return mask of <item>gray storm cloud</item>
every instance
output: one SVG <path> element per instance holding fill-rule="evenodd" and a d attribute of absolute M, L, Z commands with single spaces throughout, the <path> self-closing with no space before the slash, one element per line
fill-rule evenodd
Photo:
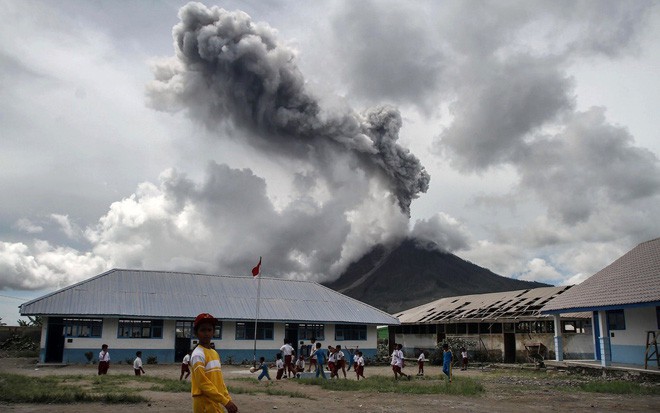
<path fill-rule="evenodd" d="M 164 110 L 186 110 L 189 115 L 212 128 L 227 121 L 240 128 L 249 131 L 249 143 L 260 150 L 310 159 L 315 148 L 331 145 L 334 153 L 341 152 L 353 154 L 360 160 L 359 167 L 371 174 L 385 180 L 403 212 L 409 216 L 411 201 L 427 190 L 430 177 L 417 158 L 396 142 L 402 118 L 396 109 L 386 106 L 377 107 L 360 114 L 351 110 L 341 114 L 325 112 L 319 102 L 306 90 L 304 78 L 295 62 L 295 52 L 278 41 L 276 31 L 264 23 L 254 23 L 248 15 L 239 11 L 233 13 L 217 7 L 208 8 L 200 3 L 189 3 L 179 11 L 180 22 L 173 29 L 176 57 L 158 65 L 155 70 L 155 80 L 147 89 L 153 108 Z"/>

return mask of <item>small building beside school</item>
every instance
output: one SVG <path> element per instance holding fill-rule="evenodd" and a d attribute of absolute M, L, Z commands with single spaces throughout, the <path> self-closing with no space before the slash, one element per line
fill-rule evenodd
<path fill-rule="evenodd" d="M 325 346 L 338 344 L 345 348 L 359 347 L 366 357 L 375 357 L 377 349 L 377 325 L 399 325 L 398 319 L 386 313 L 314 282 L 263 277 L 225 276 L 176 272 L 115 269 L 22 304 L 19 309 L 22 316 L 42 316 L 44 320 L 41 335 L 40 362 L 45 363 L 88 363 L 87 352 L 96 360 L 102 344 L 108 344 L 112 362 L 132 361 L 137 350 L 143 351 L 143 360 L 155 359 L 159 363 L 180 362 L 187 351 L 198 343 L 192 333 L 192 322 L 199 313 L 208 312 L 219 319 L 213 341 L 224 363 L 253 362 L 254 355 L 258 284 L 261 283 L 256 336 L 256 356 L 274 360 L 286 337 L 297 350 L 300 341 L 309 344 L 312 337 Z"/>
<path fill-rule="evenodd" d="M 593 334 L 591 343 L 595 356 L 595 360 L 600 360 L 603 367 L 615 363 L 641 365 L 650 364 L 658 368 L 657 344 L 652 344 L 660 333 L 660 237 L 638 245 L 609 265 L 570 290 L 548 302 L 542 309 L 542 313 L 562 317 L 566 312 L 585 311 L 592 316 Z M 558 335 L 557 341 L 565 346 L 565 337 Z"/>
<path fill-rule="evenodd" d="M 390 342 L 402 343 L 407 357 L 416 357 L 420 349 L 431 353 L 439 343 L 453 340 L 475 343 L 468 350 L 471 356 L 486 360 L 510 363 L 528 361 L 530 357 L 541 355 L 543 359 L 554 358 L 555 348 L 554 344 L 555 328 L 552 317 L 540 313 L 540 309 L 553 298 L 560 296 L 570 290 L 571 286 L 562 286 L 450 297 L 441 299 L 395 314 L 402 325 L 390 327 Z M 589 313 L 573 313 L 562 315 L 559 327 L 564 333 L 565 344 L 562 350 L 569 357 L 586 359 L 593 358 L 593 349 L 591 345 L 592 324 Z"/>

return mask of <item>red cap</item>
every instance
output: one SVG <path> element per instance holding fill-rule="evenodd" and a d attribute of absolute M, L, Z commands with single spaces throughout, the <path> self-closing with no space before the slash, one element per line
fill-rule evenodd
<path fill-rule="evenodd" d="M 206 313 L 200 313 L 195 319 L 193 325 L 193 330 L 197 330 L 198 326 L 203 322 L 207 322 L 211 323 L 214 327 L 217 323 L 217 319 L 210 314 Z"/>

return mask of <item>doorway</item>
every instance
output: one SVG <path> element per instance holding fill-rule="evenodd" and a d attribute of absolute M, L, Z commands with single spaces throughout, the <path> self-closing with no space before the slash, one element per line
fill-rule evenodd
<path fill-rule="evenodd" d="M 504 363 L 515 363 L 516 359 L 516 346 L 515 333 L 503 333 L 504 339 Z"/>
<path fill-rule="evenodd" d="M 63 318 L 59 317 L 49 317 L 48 319 L 46 341 L 46 346 L 45 363 L 62 363 L 63 359 L 64 344 L 65 340 L 64 333 L 64 325 Z"/>
<path fill-rule="evenodd" d="M 285 324 L 285 336 L 284 338 L 288 340 L 294 349 L 296 355 L 301 354 L 298 351 L 299 344 L 298 337 L 298 324 Z"/>
<path fill-rule="evenodd" d="M 193 323 L 192 321 L 182 320 L 177 320 L 175 326 L 175 362 L 179 362 L 183 360 L 183 358 L 191 348 L 191 343 Z"/>

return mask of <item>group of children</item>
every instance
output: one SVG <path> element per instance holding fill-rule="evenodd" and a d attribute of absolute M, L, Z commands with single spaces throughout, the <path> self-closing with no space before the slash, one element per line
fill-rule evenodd
<path fill-rule="evenodd" d="M 193 323 L 193 329 L 200 345 L 187 353 L 182 362 L 180 380 L 189 377 L 192 369 L 191 391 L 193 402 L 193 413 L 199 413 L 218 410 L 221 404 L 228 413 L 238 413 L 238 407 L 233 403 L 223 379 L 220 357 L 211 342 L 217 319 L 207 313 L 197 315 Z M 361 351 L 350 351 L 348 360 L 340 345 L 323 349 L 321 343 L 312 339 L 312 347 L 308 350 L 309 360 L 308 373 L 314 365 L 316 376 L 326 379 L 325 370 L 326 359 L 331 378 L 338 377 L 340 368 L 345 379 L 348 363 L 348 371 L 353 367 L 358 380 L 364 377 L 364 358 Z M 299 355 L 294 364 L 292 361 L 296 353 L 286 339 L 276 357 L 277 379 L 284 377 L 292 377 L 305 371 L 305 358 L 303 354 Z M 403 373 L 404 357 L 401 344 L 396 344 L 391 357 L 391 364 L 395 379 L 405 376 L 409 381 L 411 376 Z M 98 375 L 103 375 L 108 373 L 110 358 L 107 344 L 103 344 L 99 357 Z M 450 383 L 452 378 L 451 369 L 453 355 L 447 344 L 443 344 L 443 373 L 447 375 Z M 141 361 L 142 351 L 137 351 L 133 366 L 135 375 L 145 374 Z M 266 378 L 271 381 L 265 357 L 260 357 L 259 380 Z M 423 376 L 424 370 L 425 355 L 422 351 L 418 358 L 418 376 Z M 461 370 L 467 369 L 468 354 L 465 348 L 461 348 L 462 366 Z"/>
<path fill-rule="evenodd" d="M 391 364 L 395 380 L 401 377 L 406 377 L 409 381 L 412 377 L 402 372 L 402 370 L 405 365 L 404 361 L 404 357 L 401 344 L 395 344 L 395 348 L 391 356 Z M 453 354 L 449 348 L 449 345 L 446 343 L 442 345 L 443 351 L 443 356 L 442 371 L 448 378 L 450 384 L 452 381 L 452 372 Z M 424 376 L 425 353 L 421 350 L 417 360 L 418 364 L 418 371 L 417 376 Z M 461 370 L 467 370 L 468 362 L 468 353 L 464 346 L 460 349 L 462 361 Z"/>
<path fill-rule="evenodd" d="M 332 346 L 328 346 L 327 350 L 323 349 L 321 343 L 312 338 L 313 350 L 308 350 L 309 356 L 308 373 L 314 366 L 316 376 L 326 379 L 325 370 L 325 364 L 327 359 L 327 367 L 330 373 L 330 378 L 339 378 L 339 370 L 341 370 L 344 378 L 347 378 L 347 369 L 349 372 L 352 366 L 358 379 L 364 378 L 364 358 L 361 351 L 354 352 L 350 349 L 348 356 L 343 352 L 341 345 Z M 280 349 L 281 353 L 276 354 L 275 365 L 270 366 L 277 368 L 276 379 L 279 380 L 283 378 L 295 377 L 304 372 L 306 363 L 304 354 L 300 354 L 294 364 L 292 361 L 295 356 L 295 352 L 289 341 L 285 339 L 284 344 Z M 260 357 L 260 364 L 258 369 L 252 369 L 253 372 L 257 370 L 262 371 L 258 377 L 259 381 L 264 378 L 271 380 L 269 373 L 269 364 L 265 361 L 265 357 Z M 304 346 L 302 341 L 301 343 L 301 350 Z"/>
<path fill-rule="evenodd" d="M 103 344 L 99 356 L 98 375 L 106 375 L 109 369 L 110 363 L 110 357 L 109 348 L 107 344 Z M 139 376 L 146 373 L 143 367 L 142 358 L 141 360 L 142 354 L 141 350 L 136 352 L 136 357 L 133 362 L 134 375 Z"/>

